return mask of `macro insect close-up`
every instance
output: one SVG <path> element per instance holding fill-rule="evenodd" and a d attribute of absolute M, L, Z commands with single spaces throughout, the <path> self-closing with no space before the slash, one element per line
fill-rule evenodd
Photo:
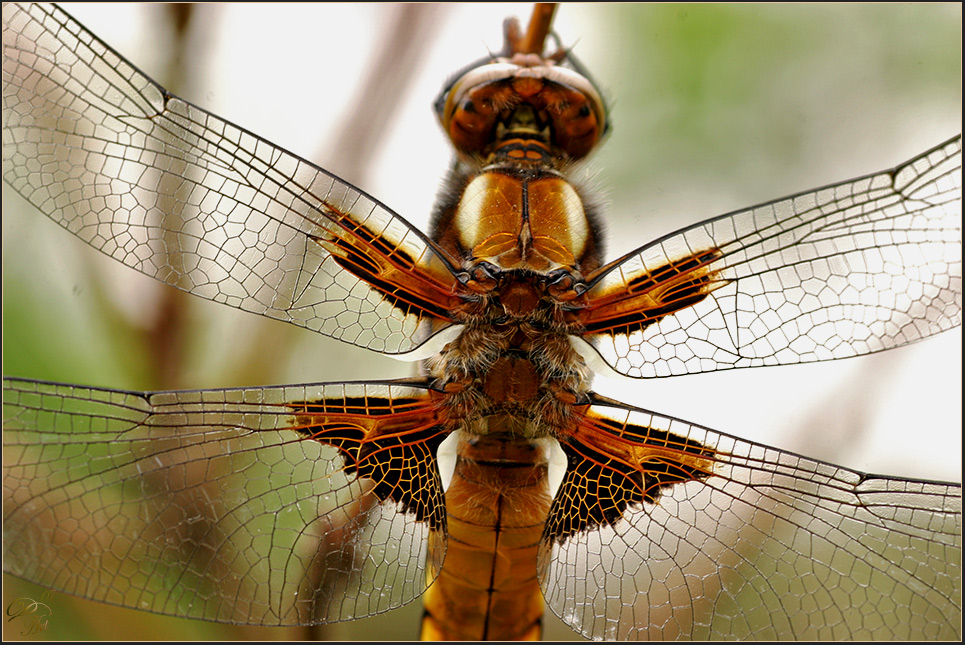
<path fill-rule="evenodd" d="M 106 33 L 78 7 L 78 22 L 54 6 L 4 4 L 4 569 L 6 576 L 5 606 L 41 595 L 50 611 L 39 638 L 158 636 L 174 617 L 195 619 L 173 636 L 500 639 L 574 636 L 604 639 L 808 638 L 949 639 L 961 636 L 961 491 L 960 482 L 961 138 L 960 74 L 960 7 L 562 7 L 549 36 L 549 15 L 496 32 L 504 15 L 525 15 L 528 7 L 285 8 L 154 7 L 144 23 L 146 57 Z M 450 166 L 434 119 L 442 123 L 457 153 Z"/>

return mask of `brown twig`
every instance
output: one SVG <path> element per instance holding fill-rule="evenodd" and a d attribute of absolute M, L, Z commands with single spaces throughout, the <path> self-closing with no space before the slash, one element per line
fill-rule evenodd
<path fill-rule="evenodd" d="M 536 3 L 526 32 L 523 36 L 519 33 L 518 22 L 511 26 L 507 25 L 507 40 L 512 53 L 533 54 L 542 55 L 545 41 L 549 33 L 557 3 Z"/>

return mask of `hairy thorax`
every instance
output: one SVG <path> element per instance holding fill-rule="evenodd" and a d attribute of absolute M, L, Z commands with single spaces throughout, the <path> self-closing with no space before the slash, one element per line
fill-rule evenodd
<path fill-rule="evenodd" d="M 558 435 L 558 429 L 566 427 L 575 403 L 584 400 L 589 390 L 591 374 L 583 359 L 572 346 L 566 325 L 559 321 L 562 313 L 554 310 L 557 306 L 543 301 L 525 317 L 508 317 L 499 298 L 494 297 L 481 304 L 481 308 L 500 315 L 501 321 L 494 324 L 484 315 L 470 317 L 460 335 L 444 347 L 443 351 L 427 363 L 427 370 L 443 393 L 441 403 L 445 415 L 454 426 L 473 435 L 502 434 L 531 439 Z"/>

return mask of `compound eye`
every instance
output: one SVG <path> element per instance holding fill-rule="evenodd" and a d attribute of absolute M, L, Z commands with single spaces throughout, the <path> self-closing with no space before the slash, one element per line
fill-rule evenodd
<path fill-rule="evenodd" d="M 459 100 L 447 123 L 447 132 L 453 144 L 457 149 L 468 152 L 479 152 L 491 143 L 499 115 L 497 106 L 506 102 L 505 95 L 512 90 L 499 83 L 491 83 L 484 86 L 474 88 Z"/>
<path fill-rule="evenodd" d="M 571 91 L 566 93 L 566 105 L 556 116 L 554 122 L 557 133 L 557 142 L 571 157 L 578 158 L 584 157 L 595 147 L 602 135 L 602 126 L 587 97 Z"/>

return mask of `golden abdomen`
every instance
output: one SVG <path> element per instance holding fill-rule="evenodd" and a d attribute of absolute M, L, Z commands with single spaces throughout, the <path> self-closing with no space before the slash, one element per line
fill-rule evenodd
<path fill-rule="evenodd" d="M 462 439 L 452 481 L 445 495 L 449 536 L 445 564 L 438 578 L 426 593 L 422 640 L 536 640 L 540 638 L 543 600 L 536 575 L 537 550 L 550 505 L 546 452 L 541 443 L 497 434 Z"/>

